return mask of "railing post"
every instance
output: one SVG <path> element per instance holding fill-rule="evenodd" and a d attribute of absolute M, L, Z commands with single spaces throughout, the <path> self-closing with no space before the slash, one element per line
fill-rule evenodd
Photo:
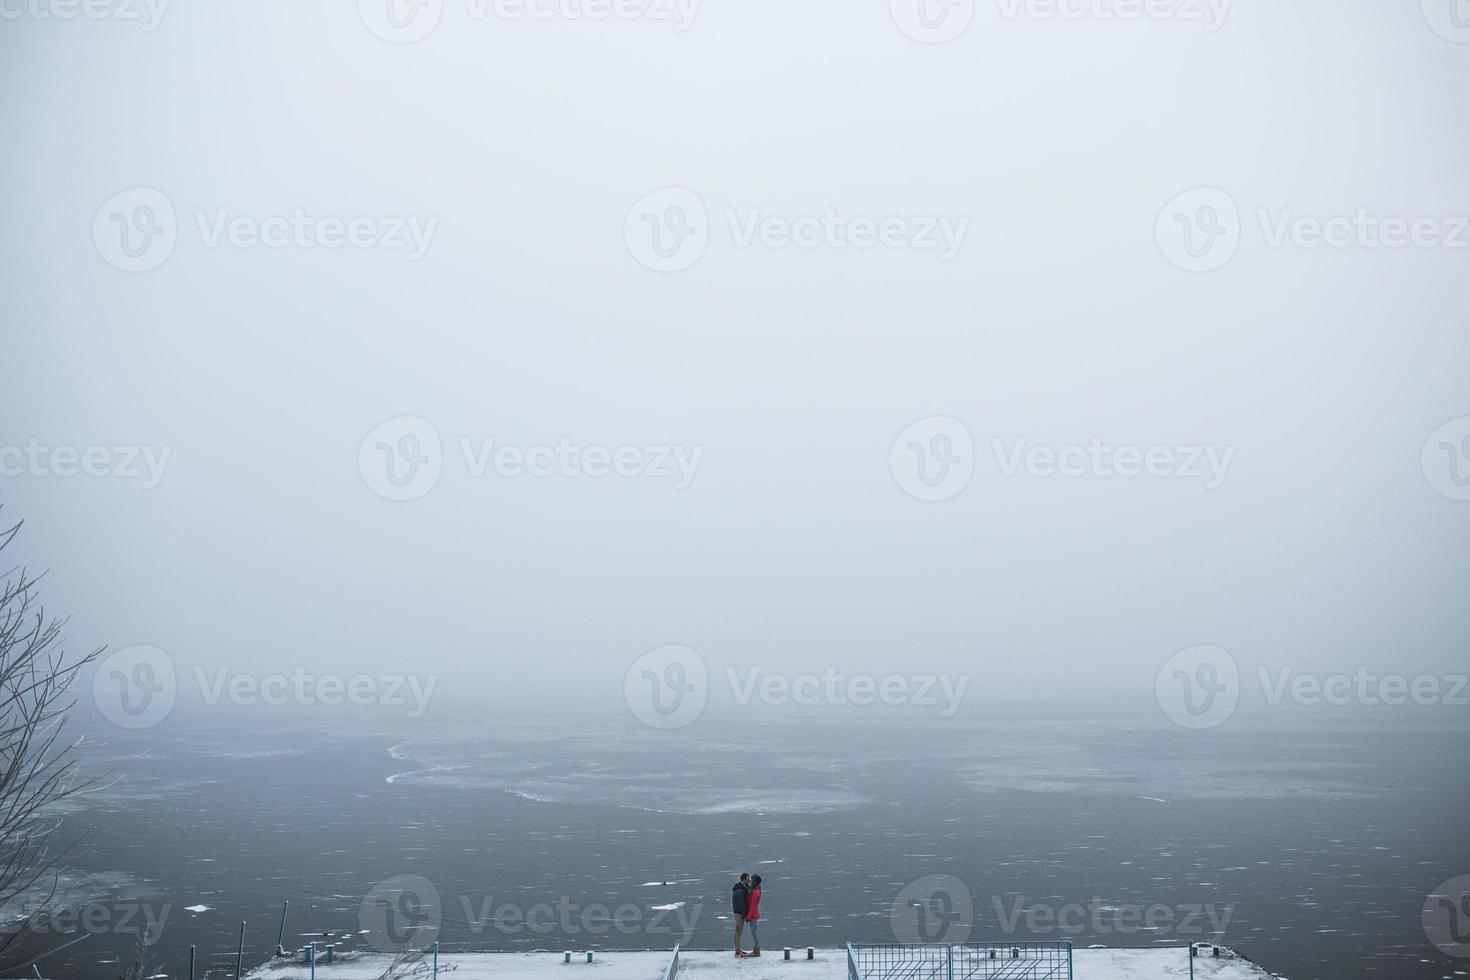
<path fill-rule="evenodd" d="M 278 940 L 277 949 L 283 948 L 284 934 L 289 906 L 289 900 L 285 900 L 282 913 L 278 935 Z"/>
<path fill-rule="evenodd" d="M 235 980 L 241 980 L 243 961 L 243 948 L 246 924 L 243 920 L 240 925 L 239 942 L 237 953 L 237 961 L 235 973 Z"/>
<path fill-rule="evenodd" d="M 189 959 L 188 976 L 189 980 L 194 980 L 194 976 L 196 953 L 196 945 L 190 945 L 189 950 Z"/>
<path fill-rule="evenodd" d="M 951 944 L 947 946 L 947 967 L 946 980 L 954 980 L 954 946 Z"/>
<path fill-rule="evenodd" d="M 1073 980 L 1073 943 L 1069 940 L 1067 943 L 1067 960 L 1068 980 Z"/>
<path fill-rule="evenodd" d="M 437 939 L 433 944 L 432 977 L 437 980 L 439 944 Z"/>
<path fill-rule="evenodd" d="M 308 948 L 308 960 L 310 967 L 310 976 L 311 980 L 314 980 L 315 976 L 315 966 L 316 962 L 315 951 L 315 941 Z"/>

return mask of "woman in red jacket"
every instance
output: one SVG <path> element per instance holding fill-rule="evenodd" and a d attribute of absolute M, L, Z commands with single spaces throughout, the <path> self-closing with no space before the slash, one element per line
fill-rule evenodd
<path fill-rule="evenodd" d="M 762 894 L 761 884 L 762 880 L 761 875 L 753 875 L 751 881 L 750 891 L 747 901 L 747 908 L 745 918 L 745 923 L 751 934 L 752 944 L 752 950 L 744 956 L 757 957 L 761 956 L 758 929 L 758 925 L 760 917 L 760 902 Z"/>

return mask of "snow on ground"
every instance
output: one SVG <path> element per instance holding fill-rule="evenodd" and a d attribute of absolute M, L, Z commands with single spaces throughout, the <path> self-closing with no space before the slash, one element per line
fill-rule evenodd
<path fill-rule="evenodd" d="M 585 954 L 575 954 L 572 965 L 563 964 L 563 953 L 442 953 L 439 972 L 448 980 L 660 980 L 671 956 L 668 951 L 598 951 L 592 964 L 585 963 Z M 804 948 L 793 950 L 791 961 L 783 961 L 781 950 L 768 951 L 759 959 L 737 960 L 731 952 L 683 951 L 679 980 L 846 980 L 845 950 L 817 950 L 815 961 L 804 960 Z M 1074 956 L 1074 980 L 1179 980 L 1190 977 L 1187 951 L 1181 947 L 1168 949 L 1075 949 Z M 1223 953 L 1219 959 L 1206 956 L 1195 959 L 1195 977 L 1199 980 L 1265 980 L 1272 975 L 1243 959 Z M 389 957 L 375 955 L 317 965 L 318 980 L 379 980 L 390 961 Z M 279 960 L 248 973 L 250 980 L 306 980 L 310 969 L 302 963 Z"/>
<path fill-rule="evenodd" d="M 595 952 L 593 964 L 584 963 L 585 954 L 575 954 L 572 965 L 563 964 L 563 953 L 441 953 L 439 960 L 441 976 L 459 980 L 660 980 L 669 962 L 671 951 L 638 951 L 634 952 Z M 388 956 L 372 955 L 326 965 L 318 962 L 316 969 L 319 980 L 378 980 L 391 961 Z M 301 980 L 310 976 L 308 966 L 279 959 L 247 974 L 253 980 Z M 820 978 L 813 976 L 810 980 L 826 980 L 825 975 Z M 445 969 L 452 966 L 454 970 L 446 974 Z"/>

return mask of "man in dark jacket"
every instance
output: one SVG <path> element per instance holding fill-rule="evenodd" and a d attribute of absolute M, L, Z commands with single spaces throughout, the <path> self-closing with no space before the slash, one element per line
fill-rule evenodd
<path fill-rule="evenodd" d="M 734 920 L 735 936 L 735 953 L 737 957 L 743 956 L 742 939 L 749 896 L 751 875 L 743 872 L 732 890 L 732 915 Z"/>

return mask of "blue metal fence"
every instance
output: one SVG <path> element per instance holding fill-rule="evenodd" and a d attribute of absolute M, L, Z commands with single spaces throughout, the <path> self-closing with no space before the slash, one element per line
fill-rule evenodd
<path fill-rule="evenodd" d="M 1010 942 L 1006 943 L 924 944 L 894 944 L 849 946 L 849 980 L 1072 980 L 1072 946 L 1070 942 Z"/>

